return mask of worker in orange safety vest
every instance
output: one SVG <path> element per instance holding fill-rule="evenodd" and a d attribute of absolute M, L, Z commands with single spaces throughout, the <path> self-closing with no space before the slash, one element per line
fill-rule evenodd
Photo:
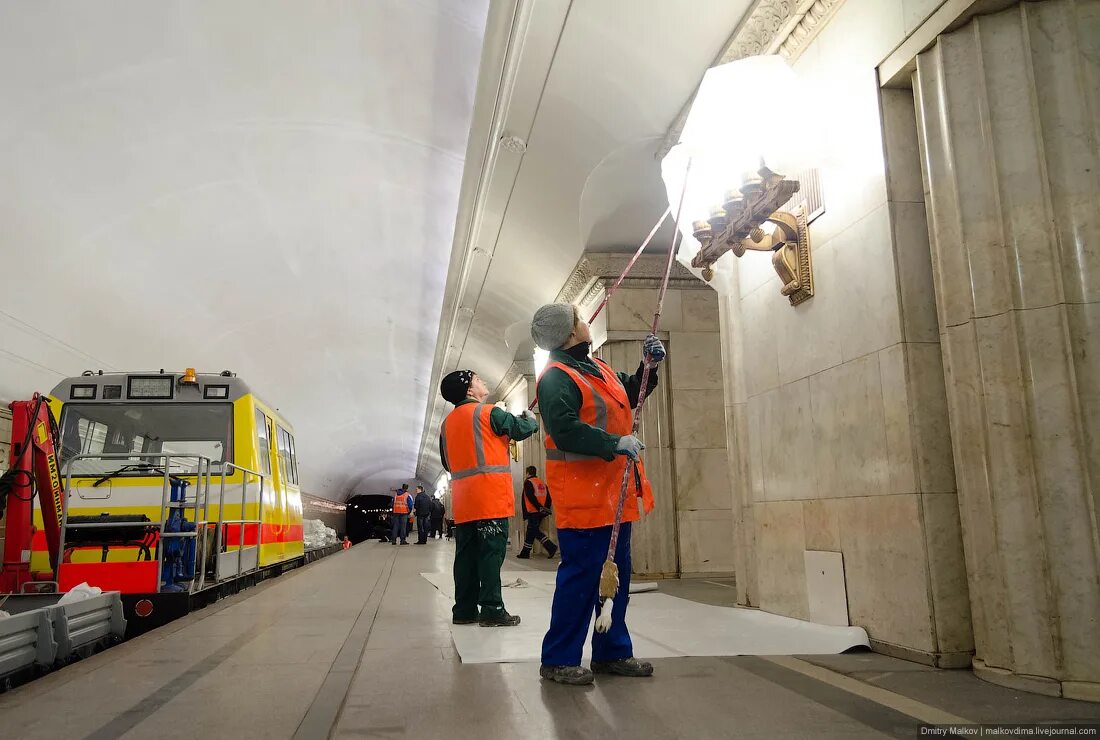
<path fill-rule="evenodd" d="M 399 537 L 402 545 L 408 545 L 408 524 L 413 505 L 413 498 L 408 489 L 408 484 L 403 484 L 401 490 L 395 494 L 391 516 L 391 544 L 397 546 Z"/>
<path fill-rule="evenodd" d="M 633 375 L 615 372 L 603 361 L 590 356 L 592 338 L 589 328 L 572 305 L 559 303 L 542 306 L 533 317 L 531 335 L 537 346 L 550 352 L 549 363 L 538 379 L 537 394 L 545 435 L 547 484 L 553 493 L 561 562 L 557 572 L 550 626 L 543 642 L 541 677 L 568 685 L 585 685 L 593 682 L 593 671 L 626 676 L 652 676 L 652 664 L 635 659 L 625 619 L 629 599 L 631 523 L 640 518 L 639 507 L 648 513 L 655 504 L 639 455 L 644 446 L 632 432 L 632 409 L 657 386 L 656 364 L 666 356 L 664 346 L 656 336 L 647 336 L 642 349 L 651 366 L 646 389 L 641 388 L 645 360 Z M 613 599 L 612 624 L 606 633 L 593 633 L 591 670 L 580 665 L 583 648 L 599 603 L 600 574 L 608 554 L 624 473 L 628 473 L 626 495 L 614 557 L 619 573 L 619 594 Z M 637 461 L 628 471 L 628 458 Z"/>
<path fill-rule="evenodd" d="M 456 625 L 477 623 L 484 627 L 519 625 L 520 618 L 505 611 L 501 590 L 500 571 L 508 546 L 508 525 L 515 509 L 509 450 L 509 440 L 521 441 L 538 431 L 537 421 L 530 410 L 516 416 L 485 402 L 490 392 L 484 383 L 472 370 L 458 370 L 443 378 L 440 389 L 443 398 L 456 406 L 443 422 L 440 438 L 440 455 L 443 465 L 451 474 L 452 513 L 455 523 L 456 554 L 454 563 L 455 597 L 452 620 Z"/>
<path fill-rule="evenodd" d="M 526 528 L 524 544 L 517 558 L 522 559 L 529 559 L 535 541 L 539 541 L 546 550 L 549 558 L 553 558 L 559 548 L 541 529 L 542 522 L 551 515 L 552 499 L 548 487 L 537 475 L 537 468 L 529 465 L 526 470 L 527 477 L 524 483 L 522 498 Z"/>

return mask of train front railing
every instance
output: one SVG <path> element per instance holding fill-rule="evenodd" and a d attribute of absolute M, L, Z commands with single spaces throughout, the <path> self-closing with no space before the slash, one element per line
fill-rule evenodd
<path fill-rule="evenodd" d="M 128 452 L 119 453 L 77 454 L 66 460 L 64 467 L 65 493 L 55 580 L 60 584 L 62 568 L 73 563 L 65 562 L 67 534 L 70 529 L 91 530 L 100 529 L 117 531 L 141 527 L 156 539 L 156 593 L 166 590 L 194 592 L 207 587 L 208 564 L 215 582 L 242 575 L 258 568 L 263 540 L 263 498 L 266 485 L 266 475 L 229 462 L 217 463 L 202 455 Z M 135 460 L 145 460 L 149 468 L 157 467 L 162 480 L 159 520 L 69 523 L 69 502 L 73 494 L 73 465 L 82 460 Z M 227 519 L 225 515 L 226 481 L 236 472 L 241 472 L 239 509 L 240 517 Z M 165 556 L 171 540 L 192 540 L 193 547 L 182 547 L 184 555 L 174 554 L 183 571 L 178 578 L 164 572 Z M 210 517 L 211 477 L 215 466 L 219 468 L 221 480 L 218 492 L 217 519 Z M 257 484 L 257 518 L 247 517 L 250 481 Z M 185 485 L 174 489 L 173 480 L 185 481 L 193 477 L 195 484 L 194 495 L 187 498 Z M 183 461 L 194 461 L 193 472 L 172 472 L 172 466 Z M 236 526 L 236 550 L 229 541 L 227 530 Z M 250 544 L 246 543 L 249 526 L 255 529 L 255 541 Z M 174 510 L 180 510 L 182 516 L 172 522 Z M 192 515 L 190 523 L 182 515 L 188 509 Z M 214 531 L 213 543 L 208 534 L 212 527 Z M 184 526 L 194 522 L 194 528 L 185 530 Z M 104 563 L 108 546 L 104 545 Z M 181 492 L 177 499 L 174 490 Z"/>

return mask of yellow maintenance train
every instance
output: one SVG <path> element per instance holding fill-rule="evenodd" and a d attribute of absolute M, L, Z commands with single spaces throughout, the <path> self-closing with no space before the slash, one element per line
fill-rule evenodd
<path fill-rule="evenodd" d="M 86 373 L 59 383 L 48 399 L 57 422 L 57 447 L 66 502 L 55 573 L 42 529 L 42 512 L 36 500 L 30 569 L 36 580 L 55 580 L 63 592 L 82 582 L 123 593 L 128 619 L 147 620 L 143 631 L 302 560 L 304 554 L 302 507 L 293 427 L 270 405 L 263 402 L 234 373 L 199 374 L 190 368 L 184 372 Z"/>

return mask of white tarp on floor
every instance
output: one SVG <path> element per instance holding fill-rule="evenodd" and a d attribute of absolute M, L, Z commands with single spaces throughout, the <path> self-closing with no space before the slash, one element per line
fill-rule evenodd
<path fill-rule="evenodd" d="M 821 625 L 753 610 L 706 605 L 654 592 L 631 595 L 628 621 L 636 658 L 653 658 L 697 656 L 836 654 L 852 647 L 869 645 L 866 633 L 862 628 Z M 548 627 L 555 575 L 551 572 L 526 571 L 522 572 L 502 572 L 505 605 L 509 612 L 522 616 L 522 623 L 516 628 L 481 628 L 477 626 L 451 626 L 454 642 L 463 663 L 535 662 L 540 659 L 541 641 Z M 451 573 L 421 573 L 451 602 L 454 597 L 454 585 Z M 590 659 L 590 647 L 586 645 L 584 657 Z M 519 579 L 524 585 L 512 586 Z"/>

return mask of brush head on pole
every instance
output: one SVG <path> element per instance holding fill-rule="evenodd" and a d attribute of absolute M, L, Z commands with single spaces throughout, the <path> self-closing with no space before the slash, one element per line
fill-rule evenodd
<path fill-rule="evenodd" d="M 609 559 L 604 562 L 600 579 L 599 592 L 601 599 L 609 599 L 614 597 L 619 587 L 618 571 L 616 563 L 613 560 Z"/>

